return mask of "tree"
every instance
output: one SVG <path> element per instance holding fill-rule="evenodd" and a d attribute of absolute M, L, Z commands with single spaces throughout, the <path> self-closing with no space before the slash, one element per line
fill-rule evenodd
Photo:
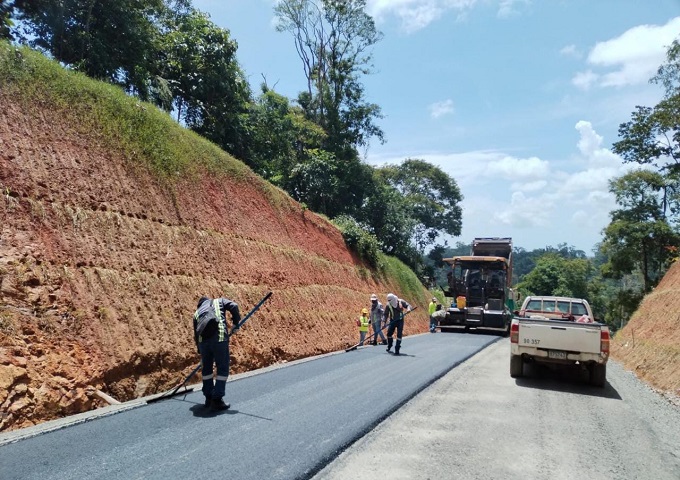
<path fill-rule="evenodd" d="M 589 282 L 593 270 L 590 261 L 586 259 L 567 259 L 555 253 L 545 253 L 537 259 L 536 267 L 527 274 L 517 288 L 525 294 L 542 295 L 553 295 L 580 298 L 589 298 Z"/>
<path fill-rule="evenodd" d="M 57 60 L 92 77 L 117 84 L 145 99 L 149 96 L 149 76 L 154 67 L 158 30 L 155 23 L 167 8 L 163 0 L 121 0 L 117 1 L 91 0 L 15 0 L 14 5 L 24 33 L 20 39 L 34 47 L 47 52 Z"/>
<path fill-rule="evenodd" d="M 194 9 L 190 9 L 181 14 L 167 15 L 164 19 L 163 35 L 160 40 L 159 76 L 166 80 L 172 94 L 174 110 L 179 120 L 183 121 L 188 127 L 211 140 L 228 152 L 245 161 L 247 154 L 247 123 L 252 95 L 247 81 L 236 59 L 237 43 L 231 39 L 229 31 L 214 24 L 206 14 Z"/>
<path fill-rule="evenodd" d="M 247 162 L 256 172 L 294 196 L 294 188 L 291 179 L 291 173 L 295 166 L 313 157 L 312 151 L 320 149 L 326 135 L 320 127 L 306 119 L 301 108 L 291 106 L 287 98 L 262 85 L 262 92 L 251 107 L 249 120 L 250 142 Z"/>
<path fill-rule="evenodd" d="M 0 0 L 0 39 L 12 39 L 11 28 L 13 24 L 11 20 L 11 15 L 13 7 L 10 0 Z"/>
<path fill-rule="evenodd" d="M 600 247 L 610 260 L 602 267 L 603 275 L 617 279 L 638 269 L 642 272 L 644 292 L 648 292 L 659 281 L 671 253 L 668 247 L 678 247 L 680 240 L 667 221 L 664 211 L 665 198 L 663 194 L 665 179 L 661 174 L 643 170 L 637 170 L 610 181 L 610 191 L 615 195 L 617 203 L 623 208 L 611 212 L 612 222 L 604 229 L 604 239 Z"/>
<path fill-rule="evenodd" d="M 396 256 L 413 268 L 417 263 L 411 244 L 412 233 L 416 223 L 410 214 L 409 210 L 404 198 L 395 188 L 384 181 L 376 170 L 374 175 L 370 194 L 367 198 L 365 206 L 360 214 L 360 219 L 376 237 L 380 243 L 382 251 L 386 254 Z"/>
<path fill-rule="evenodd" d="M 621 124 L 619 128 L 619 136 L 621 140 L 613 144 L 613 151 L 623 157 L 625 162 L 654 165 L 661 173 L 680 174 L 680 43 L 676 39 L 668 49 L 666 62 L 659 67 L 657 75 L 649 81 L 661 84 L 665 87 L 665 97 L 653 108 L 638 105 L 632 115 L 631 121 Z"/>
<path fill-rule="evenodd" d="M 281 0 L 274 9 L 278 21 L 277 30 L 290 32 L 293 36 L 297 52 L 302 62 L 307 82 L 307 91 L 300 94 L 298 101 L 308 116 L 328 133 L 327 142 L 324 148 L 333 152 L 340 160 L 353 156 L 353 150 L 361 146 L 367 146 L 370 138 L 375 136 L 383 141 L 383 132 L 373 122 L 382 116 L 377 105 L 366 102 L 360 76 L 370 73 L 371 61 L 370 48 L 382 38 L 382 34 L 376 29 L 373 19 L 365 13 L 366 0 Z"/>
<path fill-rule="evenodd" d="M 455 236 L 460 235 L 462 224 L 462 210 L 459 204 L 463 198 L 455 180 L 438 167 L 418 159 L 407 159 L 400 165 L 382 167 L 379 171 L 388 184 L 394 187 L 405 199 L 408 214 L 415 222 L 412 238 L 416 248 L 422 254 L 427 246 L 433 244 L 442 232 Z"/>

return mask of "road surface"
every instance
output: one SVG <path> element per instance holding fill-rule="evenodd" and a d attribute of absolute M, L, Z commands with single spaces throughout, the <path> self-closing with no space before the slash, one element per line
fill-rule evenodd
<path fill-rule="evenodd" d="M 608 365 L 608 383 L 604 389 L 587 385 L 587 375 L 576 372 L 553 372 L 536 366 L 528 371 L 528 378 L 512 379 L 509 375 L 509 341 L 504 339 L 481 352 L 434 383 L 353 445 L 315 476 L 315 480 L 351 479 L 355 480 L 384 478 L 392 480 L 463 479 L 628 480 L 633 479 L 680 480 L 680 408 L 659 396 L 613 362 Z"/>
<path fill-rule="evenodd" d="M 347 446 L 362 436 L 420 391 L 461 362 L 499 338 L 493 336 L 469 335 L 427 334 L 405 338 L 401 357 L 386 353 L 384 346 L 366 347 L 347 353 L 341 352 L 228 382 L 226 400 L 232 403 L 232 409 L 219 413 L 206 412 L 201 392 L 154 403 L 0 446 L 0 480 L 57 479 L 163 479 L 186 478 L 279 479 L 308 478 L 334 458 Z"/>

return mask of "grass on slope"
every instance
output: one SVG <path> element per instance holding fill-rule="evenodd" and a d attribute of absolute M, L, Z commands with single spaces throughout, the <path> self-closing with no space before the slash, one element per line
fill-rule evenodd
<path fill-rule="evenodd" d="M 119 87 L 89 78 L 83 74 L 65 69 L 58 63 L 26 47 L 17 47 L 0 40 L 0 93 L 16 101 L 26 110 L 35 109 L 55 111 L 73 128 L 115 151 L 121 151 L 129 161 L 144 165 L 161 178 L 190 177 L 201 171 L 226 174 L 232 178 L 254 181 L 275 206 L 288 205 L 285 193 L 257 176 L 246 165 L 232 157 L 214 144 L 190 130 L 182 127 L 166 113 L 156 107 L 128 95 Z"/>

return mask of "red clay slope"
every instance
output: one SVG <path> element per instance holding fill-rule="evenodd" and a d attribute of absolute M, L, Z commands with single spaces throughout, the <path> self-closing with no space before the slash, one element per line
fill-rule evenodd
<path fill-rule="evenodd" d="M 126 160 L 122 153 L 99 145 L 97 137 L 64 121 L 61 113 L 47 109 L 31 112 L 0 92 L 0 411 L 0 430 L 13 429 L 102 406 L 92 389 L 99 389 L 121 401 L 169 389 L 199 362 L 192 339 L 191 316 L 199 295 L 226 296 L 237 301 L 245 313 L 269 290 L 275 294 L 232 341 L 232 372 L 240 372 L 283 361 L 341 349 L 355 342 L 358 336 L 353 320 L 374 291 L 383 299 L 388 291 L 399 293 L 396 283 L 376 281 L 347 249 L 339 232 L 329 222 L 303 209 L 279 190 L 264 186 L 263 180 L 246 169 L 244 179 L 204 173 L 194 178 L 162 182 L 138 165 Z M 424 307 L 408 321 L 407 334 L 423 332 L 428 328 Z M 414 304 L 425 305 L 428 297 L 424 289 L 420 298 L 409 298 Z"/>
<path fill-rule="evenodd" d="M 676 261 L 671 267 L 657 287 L 644 298 L 638 309 L 624 328 L 617 333 L 612 344 L 612 353 L 615 358 L 623 363 L 627 369 L 631 370 L 640 378 L 662 392 L 671 394 L 671 399 L 677 401 L 680 396 L 680 262 Z"/>

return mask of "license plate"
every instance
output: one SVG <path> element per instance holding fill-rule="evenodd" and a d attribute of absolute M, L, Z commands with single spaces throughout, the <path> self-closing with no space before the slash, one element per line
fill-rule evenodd
<path fill-rule="evenodd" d="M 567 353 L 564 351 L 549 350 L 548 353 L 548 358 L 559 359 L 567 360 Z"/>

